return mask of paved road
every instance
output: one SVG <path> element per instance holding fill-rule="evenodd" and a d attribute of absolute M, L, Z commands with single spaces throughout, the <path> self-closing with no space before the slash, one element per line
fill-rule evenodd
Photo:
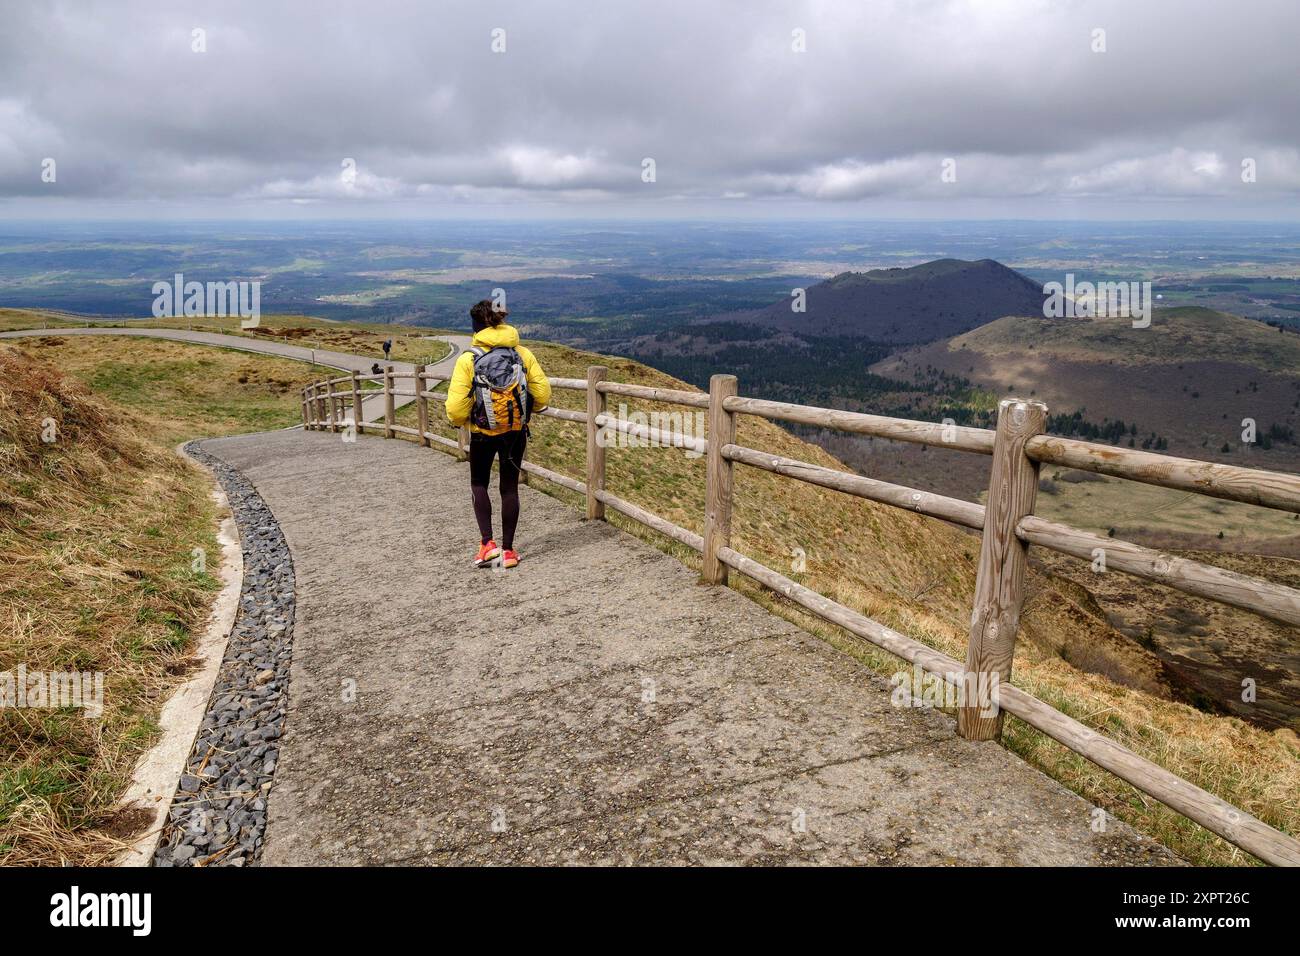
<path fill-rule="evenodd" d="M 7 338 L 79 335 L 119 335 L 157 338 L 233 349 L 323 365 L 349 372 L 353 370 L 369 374 L 377 359 L 373 357 L 312 348 L 274 340 L 264 340 L 223 334 L 174 329 L 134 328 L 62 328 L 0 332 L 0 339 Z M 458 354 L 469 347 L 471 339 L 468 335 L 427 336 L 451 344 L 453 348 L 448 357 L 426 368 L 444 379 L 449 378 Z M 413 363 L 392 362 L 397 378 L 395 388 L 414 391 Z M 383 419 L 384 403 L 381 397 L 363 400 L 363 421 L 373 421 Z M 401 407 L 415 399 L 397 395 L 394 400 L 395 407 Z"/>
<path fill-rule="evenodd" d="M 205 441 L 202 447 L 244 471 L 277 516 L 292 552 L 298 590 L 289 714 L 270 800 L 266 864 L 647 863 L 735 864 L 1165 864 L 1177 862 L 1167 851 L 1116 822 L 1094 833 L 1093 807 L 1000 747 L 956 738 L 952 720 L 936 711 L 892 706 L 889 685 L 846 656 L 727 588 L 699 586 L 694 573 L 658 550 L 535 490 L 522 488 L 521 566 L 507 572 L 473 571 L 468 560 L 477 543 L 464 465 L 414 443 L 295 430 Z"/>

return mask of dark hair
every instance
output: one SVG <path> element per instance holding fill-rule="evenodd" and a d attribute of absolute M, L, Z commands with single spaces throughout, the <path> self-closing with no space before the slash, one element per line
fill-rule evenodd
<path fill-rule="evenodd" d="M 509 313 L 503 308 L 497 310 L 492 299 L 484 299 L 476 303 L 470 310 L 470 315 L 474 332 L 482 331 L 486 328 L 498 326 L 504 322 Z"/>

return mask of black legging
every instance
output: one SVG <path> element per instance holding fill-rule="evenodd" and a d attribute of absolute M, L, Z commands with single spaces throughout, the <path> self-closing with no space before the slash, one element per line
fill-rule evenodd
<path fill-rule="evenodd" d="M 469 453 L 470 475 L 474 511 L 481 535 L 481 543 L 485 544 L 492 539 L 492 507 L 488 491 L 493 460 L 499 456 L 499 469 L 502 523 L 501 548 L 512 551 L 519 513 L 518 481 L 528 436 L 524 430 L 491 436 L 475 433 L 471 435 Z"/>

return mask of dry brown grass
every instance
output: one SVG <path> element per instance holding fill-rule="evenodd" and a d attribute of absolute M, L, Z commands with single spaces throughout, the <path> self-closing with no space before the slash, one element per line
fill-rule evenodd
<path fill-rule="evenodd" d="M 157 711 L 188 670 L 191 634 L 207 620 L 216 579 L 193 566 L 195 547 L 210 561 L 219 561 L 210 478 L 173 453 L 179 440 L 294 424 L 299 385 L 322 375 L 321 368 L 218 349 L 138 339 L 55 337 L 0 346 L 0 672 L 25 664 L 29 671 L 103 671 L 105 698 L 102 719 L 86 719 L 79 710 L 0 709 L 0 865 L 104 863 L 132 831 L 130 821 L 109 815 L 139 755 L 155 739 Z M 42 442 L 41 431 L 46 418 L 54 421 L 56 441 Z"/>
<path fill-rule="evenodd" d="M 103 403 L 47 365 L 31 363 L 9 349 L 0 351 L 0 668 L 13 671 L 21 662 L 31 671 L 96 671 L 104 673 L 104 712 L 99 720 L 72 709 L 5 708 L 0 714 L 0 864 L 100 863 L 118 844 L 106 831 L 114 822 L 105 817 L 136 757 L 153 736 L 157 707 L 186 667 L 185 652 L 191 630 L 206 618 L 213 578 L 191 569 L 190 541 L 215 555 L 208 481 L 146 433 L 130 416 Z M 42 441 L 42 430 L 54 422 L 54 441 Z"/>
<path fill-rule="evenodd" d="M 1168 699 L 1155 658 L 1111 628 L 1086 589 L 1038 570 L 1032 571 L 1012 682 L 1147 758 L 1287 832 L 1300 834 L 1300 745 L 1291 731 L 1267 732 L 1230 717 L 1214 716 Z M 960 660 L 964 660 L 979 538 L 943 523 L 752 469 L 737 468 L 732 545 L 740 551 L 822 593 Z M 1005 745 L 1091 801 L 1161 841 L 1193 863 L 1238 864 L 1256 861 L 1011 717 L 1004 736 Z M 609 490 L 677 524 L 701 533 L 704 509 L 704 463 L 673 449 L 610 449 L 606 478 Z M 734 573 L 731 585 L 888 676 L 903 668 L 902 662 Z M 552 376 L 583 378 L 588 364 L 607 364 L 612 380 L 680 388 L 690 387 L 637 363 L 542 343 L 529 344 Z M 586 442 L 581 426 L 543 418 L 535 424 L 528 458 L 579 480 Z M 746 416 L 739 421 L 739 443 L 847 471 L 835 458 L 768 422 Z M 613 513 L 609 520 L 698 568 L 697 554 Z M 556 389 L 555 405 L 585 410 L 584 394 Z M 536 478 L 530 485 L 576 505 L 578 496 Z M 441 433 L 454 438 L 435 402 L 429 415 Z M 806 553 L 807 569 L 799 574 L 791 568 L 796 547 Z M 629 401 L 630 408 L 680 410 Z M 403 423 L 414 423 L 414 408 L 402 409 Z"/>

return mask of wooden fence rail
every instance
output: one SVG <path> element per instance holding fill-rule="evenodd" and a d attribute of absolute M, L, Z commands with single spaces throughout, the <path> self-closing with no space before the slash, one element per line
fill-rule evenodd
<path fill-rule="evenodd" d="M 1172 457 L 1043 434 L 1048 409 L 1042 403 L 1012 399 L 1001 401 L 995 430 L 940 424 L 740 397 L 735 376 L 713 375 L 708 393 L 611 382 L 604 366 L 591 366 L 585 379 L 551 378 L 551 387 L 586 393 L 586 411 L 548 407 L 540 415 L 583 425 L 587 439 L 582 481 L 525 460 L 523 470 L 584 496 L 586 517 L 603 520 L 608 507 L 702 554 L 702 581 L 721 585 L 732 569 L 774 590 L 813 613 L 957 687 L 957 732 L 970 739 L 989 740 L 1000 736 L 1003 712 L 1012 714 L 1131 785 L 1271 865 L 1300 865 L 1300 842 L 1127 749 L 1010 683 L 1029 545 L 1041 546 L 1089 561 L 1103 555 L 1107 567 L 1294 625 L 1300 624 L 1300 590 L 1048 521 L 1033 514 L 1041 464 L 1049 463 L 1300 514 L 1300 476 Z M 735 551 L 729 544 L 736 463 L 981 531 L 981 544 L 966 662 L 962 663 L 827 598 Z M 986 506 L 765 453 L 736 443 L 736 420 L 743 414 L 992 456 Z M 452 440 L 429 430 L 428 401 L 446 402 L 446 394 L 425 389 L 426 372 L 416 369 L 414 391 L 396 390 L 391 366 L 381 375 L 353 375 L 317 382 L 302 391 L 303 428 L 339 430 L 348 404 L 355 430 L 411 435 L 427 447 L 435 444 L 465 454 L 467 431 Z M 706 455 L 706 506 L 701 536 L 611 493 L 605 486 L 607 438 L 611 432 Z M 689 435 L 626 421 L 606 410 L 608 395 L 706 410 L 707 436 Z M 418 428 L 396 425 L 394 396 L 416 397 Z M 383 424 L 363 422 L 362 404 L 370 394 L 384 397 Z M 381 381 L 381 389 L 361 389 L 364 381 Z"/>

